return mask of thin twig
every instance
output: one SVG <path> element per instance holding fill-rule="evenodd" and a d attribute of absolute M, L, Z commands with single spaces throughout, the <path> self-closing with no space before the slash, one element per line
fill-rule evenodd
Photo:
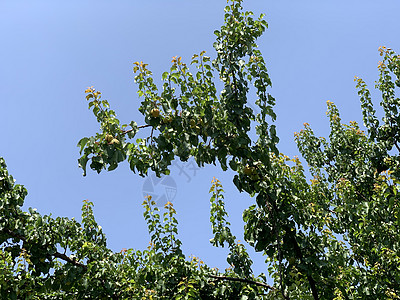
<path fill-rule="evenodd" d="M 180 72 L 183 76 L 185 83 L 189 90 L 189 92 L 192 96 L 194 100 L 194 95 L 191 88 L 190 87 L 187 81 L 186 75 L 185 74 L 182 69 L 181 65 L 178 65 L 178 68 Z"/>
<path fill-rule="evenodd" d="M 206 82 L 204 74 L 205 73 L 203 63 L 203 56 L 200 56 L 201 67 L 202 71 L 202 78 L 205 84 L 205 82 Z"/>
<path fill-rule="evenodd" d="M 150 138 L 151 140 L 151 146 L 153 146 L 153 137 L 154 127 L 152 127 Z"/>

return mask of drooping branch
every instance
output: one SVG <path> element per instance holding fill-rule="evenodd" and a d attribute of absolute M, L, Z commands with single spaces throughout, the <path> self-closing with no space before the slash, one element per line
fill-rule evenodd
<path fill-rule="evenodd" d="M 275 290 L 275 288 L 265 283 L 255 281 L 247 279 L 242 278 L 238 278 L 225 276 L 211 275 L 207 275 L 208 277 L 213 278 L 218 280 L 233 281 L 241 282 L 245 283 L 252 284 L 266 288 L 266 289 Z"/>
<path fill-rule="evenodd" d="M 82 268 L 86 270 L 87 268 L 87 266 L 73 259 L 72 259 L 66 255 L 58 252 L 53 253 L 55 254 L 48 254 L 48 256 L 53 256 L 61 259 L 76 266 L 82 267 Z M 27 242 L 27 241 L 26 237 L 12 231 L 8 229 L 3 229 L 2 232 L 9 235 L 14 238 L 16 238 L 23 241 L 23 242 Z"/>

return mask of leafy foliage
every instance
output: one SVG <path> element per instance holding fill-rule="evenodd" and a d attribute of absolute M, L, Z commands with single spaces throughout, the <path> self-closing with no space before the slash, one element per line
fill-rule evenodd
<path fill-rule="evenodd" d="M 244 239 L 257 251 L 266 256 L 274 286 L 268 286 L 264 273 L 255 278 L 251 268 L 252 262 L 244 246 L 238 242 L 230 230 L 224 205 L 222 184 L 216 179 L 212 180 L 210 220 L 214 236 L 211 242 L 214 246 L 230 248 L 227 260 L 231 267 L 223 272 L 209 267 L 197 258 L 187 259 L 181 249 L 181 242 L 178 238 L 176 212 L 168 202 L 162 215 L 149 196 L 143 203 L 144 213 L 151 239 L 149 249 L 142 251 L 126 250 L 116 253 L 107 248 L 105 236 L 94 218 L 91 201 L 84 201 L 81 224 L 72 219 L 43 216 L 31 209 L 27 212 L 21 210 L 26 192 L 7 172 L 4 160 L 0 159 L 0 262 L 0 289 L 3 299 L 54 299 L 108 298 L 117 299 L 398 299 L 400 295 L 400 267 L 399 238 L 400 218 L 399 195 L 400 171 L 399 144 L 400 132 L 399 99 L 396 95 L 396 87 L 400 87 L 400 56 L 384 46 L 379 49 L 383 60 L 378 67 L 381 73 L 375 87 L 381 91 L 384 116 L 381 121 L 377 117 L 370 93 L 364 81 L 355 77 L 366 131 L 361 130 L 357 123 L 343 124 L 337 107 L 328 100 L 327 110 L 331 131 L 328 139 L 316 137 L 308 123 L 294 136 L 300 152 L 308 165 L 312 180 L 307 180 L 306 171 L 298 158 L 292 159 L 278 152 L 275 126 L 274 99 L 266 90 L 272 85 L 261 53 L 257 48 L 256 42 L 268 25 L 262 18 L 254 19 L 251 12 L 242 12 L 241 1 L 232 0 L 225 9 L 225 23 L 216 33 L 216 58 L 212 60 L 202 52 L 192 57 L 193 73 L 180 57 L 173 57 L 171 69 L 162 74 L 163 85 L 160 91 L 147 64 L 136 62 L 133 70 L 142 100 L 139 110 L 143 115 L 145 124 L 140 126 L 135 122 L 122 125 L 106 100 L 92 86 L 86 90 L 86 98 L 100 126 L 100 132 L 93 136 L 79 140 L 80 154 L 79 164 L 86 174 L 87 163 L 96 172 L 115 170 L 120 162 L 127 160 L 132 171 L 144 177 L 151 170 L 158 175 L 169 174 L 169 167 L 174 159 L 185 161 L 193 157 L 198 165 L 214 164 L 235 172 L 233 182 L 239 190 L 255 197 L 255 203 L 243 212 L 245 227 Z M 247 102 L 251 89 L 255 92 L 260 113 L 256 114 Z M 137 132 L 142 129 L 151 131 L 147 138 L 135 139 Z M 222 81 L 223 91 L 216 91 L 215 75 Z M 251 140 L 249 133 L 254 125 L 258 139 Z"/>

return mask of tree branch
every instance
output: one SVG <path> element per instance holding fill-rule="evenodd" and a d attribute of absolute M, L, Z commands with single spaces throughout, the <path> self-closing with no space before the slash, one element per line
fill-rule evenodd
<path fill-rule="evenodd" d="M 301 249 L 298 243 L 294 234 L 291 234 L 290 237 L 292 240 L 294 248 L 296 255 L 300 260 L 302 263 L 306 264 L 304 261 L 304 257 Z M 307 272 L 306 276 L 309 282 L 313 297 L 315 300 L 319 300 L 319 298 L 315 280 L 313 279 L 312 275 Z"/>
<path fill-rule="evenodd" d="M 266 288 L 266 289 L 275 290 L 275 288 L 269 285 L 264 283 L 246 279 L 241 278 L 237 278 L 224 276 L 211 275 L 207 275 L 208 277 L 220 280 L 233 281 L 241 282 L 245 283 L 252 284 Z"/>
<path fill-rule="evenodd" d="M 53 256 L 61 259 L 76 266 L 82 267 L 82 268 L 86 270 L 87 268 L 87 266 L 78 262 L 64 254 L 62 254 L 58 252 L 57 252 L 53 254 Z"/>
<path fill-rule="evenodd" d="M 61 259 L 76 266 L 82 267 L 82 268 L 86 270 L 87 268 L 87 266 L 73 259 L 72 259 L 66 255 L 58 252 L 53 253 L 55 254 L 46 254 L 49 256 L 53 256 Z M 11 237 L 19 239 L 23 241 L 24 242 L 28 242 L 26 238 L 27 237 L 25 237 L 14 232 L 8 229 L 4 229 L 3 232 L 11 236 Z"/>
<path fill-rule="evenodd" d="M 398 151 L 400 152 L 400 148 L 397 143 L 396 141 L 394 144 Z"/>
<path fill-rule="evenodd" d="M 148 127 L 153 126 L 149 124 L 145 124 L 147 125 L 142 125 L 137 127 L 137 129 L 145 128 Z M 131 132 L 135 130 L 134 128 L 124 131 L 122 131 L 122 134 L 125 134 Z"/>

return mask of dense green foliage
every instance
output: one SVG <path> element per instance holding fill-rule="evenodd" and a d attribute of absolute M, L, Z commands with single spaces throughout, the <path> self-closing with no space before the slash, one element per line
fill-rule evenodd
<path fill-rule="evenodd" d="M 264 274 L 255 277 L 251 268 L 252 262 L 244 247 L 230 231 L 224 206 L 222 184 L 215 178 L 212 183 L 210 220 L 214 236 L 211 242 L 214 246 L 229 246 L 227 261 L 232 267 L 223 272 L 206 265 L 197 258 L 187 259 L 181 250 L 174 207 L 169 202 L 161 213 L 149 196 L 143 203 L 145 219 L 149 229 L 151 244 L 145 251 L 126 250 L 116 253 L 107 248 L 105 236 L 94 218 L 91 202 L 83 202 L 81 224 L 72 219 L 43 216 L 31 209 L 25 213 L 21 208 L 27 192 L 8 175 L 4 160 L 0 159 L 0 297 L 7 299 L 80 299 L 84 298 L 141 299 L 398 299 L 400 295 L 400 210 L 398 193 L 400 180 L 399 158 L 400 118 L 399 111 L 400 99 L 396 97 L 396 88 L 400 86 L 400 56 L 390 49 L 381 46 L 380 76 L 376 86 L 382 93 L 381 105 L 385 116 L 380 121 L 376 115 L 369 91 L 362 79 L 356 78 L 366 132 L 362 131 L 357 123 L 342 124 L 337 107 L 328 101 L 328 115 L 331 131 L 328 139 L 316 137 L 308 124 L 295 137 L 299 150 L 309 167 L 311 183 L 298 157 L 292 159 L 278 152 L 275 127 L 274 98 L 266 91 L 271 84 L 261 52 L 257 49 L 256 42 L 268 25 L 261 17 L 253 20 L 251 12 L 242 12 L 241 1 L 233 1 L 225 8 L 225 23 L 216 33 L 216 57 L 213 61 L 202 52 L 192 57 L 193 73 L 180 57 L 174 57 L 170 71 L 162 73 L 163 86 L 160 92 L 146 63 L 135 63 L 134 71 L 142 100 L 139 110 L 143 115 L 145 124 L 139 127 L 135 121 L 123 126 L 109 105 L 93 87 L 86 89 L 88 104 L 100 124 L 100 132 L 79 142 L 81 153 L 79 164 L 86 174 L 87 165 L 97 172 L 115 170 L 120 162 L 127 160 L 132 171 L 144 177 L 152 170 L 158 175 L 169 174 L 169 167 L 174 159 L 185 161 L 193 157 L 198 165 L 215 164 L 235 172 L 233 180 L 236 187 L 254 197 L 254 204 L 244 211 L 245 231 L 244 239 L 254 248 L 265 255 L 269 264 L 268 272 L 273 281 L 273 286 L 268 285 Z M 256 94 L 260 113 L 255 114 L 248 103 L 248 96 L 253 90 Z M 150 132 L 146 139 L 134 139 L 137 132 L 142 129 Z M 249 135 L 252 126 L 256 127 L 257 141 L 252 140 Z M 214 76 L 222 81 L 223 91 L 217 91 Z"/>

